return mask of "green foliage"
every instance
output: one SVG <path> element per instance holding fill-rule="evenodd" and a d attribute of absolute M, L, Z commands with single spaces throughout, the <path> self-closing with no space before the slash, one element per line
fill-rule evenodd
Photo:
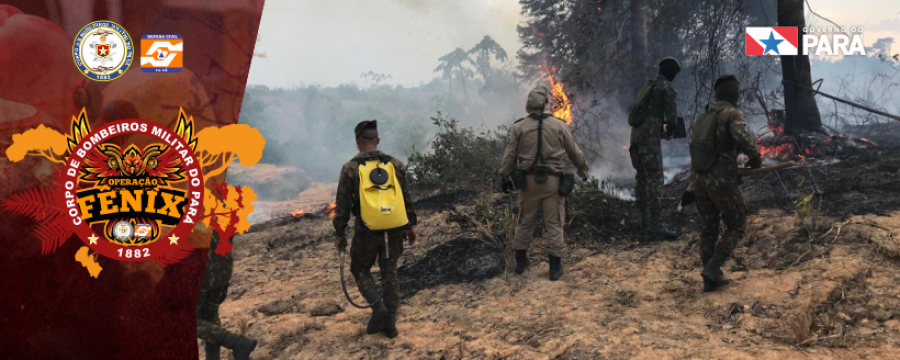
<path fill-rule="evenodd" d="M 464 67 L 465 63 L 473 64 L 473 62 L 469 56 L 469 54 L 461 48 L 457 48 L 449 53 L 442 56 L 438 59 L 440 63 L 434 72 L 441 72 L 443 77 L 449 80 L 453 76 L 466 78 L 470 78 L 475 74 L 469 68 Z"/>
<path fill-rule="evenodd" d="M 813 213 L 812 201 L 815 193 L 810 192 L 808 193 L 801 194 L 798 198 L 794 200 L 794 205 L 796 208 L 798 217 L 801 223 L 810 217 Z"/>
<path fill-rule="evenodd" d="M 505 50 L 489 36 L 486 35 L 482 40 L 468 51 L 468 54 L 477 56 L 474 62 L 477 70 L 487 82 L 491 77 L 491 71 L 492 69 L 490 61 L 491 54 L 497 61 L 504 62 L 507 60 L 507 54 Z"/>
<path fill-rule="evenodd" d="M 439 130 L 432 141 L 430 151 L 426 153 L 413 150 L 408 163 L 413 184 L 420 189 L 438 189 L 444 191 L 467 189 L 489 189 L 497 177 L 497 172 L 500 167 L 504 142 L 501 137 L 493 133 L 484 133 L 478 134 L 470 128 L 460 128 L 457 121 L 440 113 L 430 119 Z"/>
<path fill-rule="evenodd" d="M 816 194 L 820 194 L 815 183 L 809 184 L 803 176 L 799 177 L 797 186 L 799 193 L 793 201 L 793 205 L 796 212 L 798 222 L 807 234 L 811 233 L 817 226 L 817 210 L 814 205 Z"/>

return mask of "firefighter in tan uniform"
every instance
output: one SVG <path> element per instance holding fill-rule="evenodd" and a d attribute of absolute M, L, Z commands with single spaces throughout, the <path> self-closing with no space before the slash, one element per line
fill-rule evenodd
<path fill-rule="evenodd" d="M 545 224 L 545 243 L 549 256 L 550 271 L 549 278 L 554 281 L 559 279 L 563 274 L 561 259 L 565 248 L 563 229 L 565 214 L 565 198 L 559 191 L 566 158 L 571 160 L 582 179 L 587 180 L 589 168 L 583 153 L 576 144 L 568 125 L 563 121 L 543 112 L 549 100 L 549 90 L 542 86 L 537 86 L 529 93 L 526 105 L 528 116 L 516 121 L 511 131 L 506 147 L 500 174 L 503 179 L 511 178 L 520 192 L 519 207 L 519 221 L 516 228 L 513 245 L 516 255 L 516 273 L 522 274 L 529 264 L 527 252 L 533 237 L 533 229 L 539 210 L 543 212 Z"/>

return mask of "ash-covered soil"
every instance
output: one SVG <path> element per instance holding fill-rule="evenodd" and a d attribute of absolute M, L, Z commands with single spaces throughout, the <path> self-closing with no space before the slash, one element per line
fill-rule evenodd
<path fill-rule="evenodd" d="M 661 241 L 638 232 L 632 203 L 585 191 L 571 198 L 565 276 L 558 283 L 547 280 L 547 265 L 539 237 L 531 253 L 532 265 L 521 277 L 504 268 L 510 251 L 495 246 L 503 231 L 493 232 L 491 240 L 477 224 L 460 221 L 461 214 L 475 214 L 486 198 L 467 194 L 452 194 L 430 199 L 420 215 L 420 243 L 405 250 L 400 269 L 403 297 L 396 339 L 364 335 L 369 312 L 348 306 L 339 286 L 337 253 L 332 243 L 330 218 L 322 217 L 269 223 L 235 239 L 236 265 L 229 298 L 222 307 L 223 323 L 261 340 L 253 359 L 885 359 L 900 359 L 900 240 L 900 183 L 886 166 L 900 159 L 900 149 L 882 147 L 833 160 L 816 160 L 800 168 L 745 179 L 744 187 L 750 211 L 747 234 L 724 268 L 735 283 L 719 293 L 703 294 L 701 290 L 696 208 L 690 205 L 681 215 L 673 211 L 686 184 L 680 177 L 665 189 L 666 218 L 679 225 L 682 235 L 677 241 Z M 496 193 L 486 199 L 496 218 L 510 208 L 508 197 Z M 363 300 L 350 279 L 351 294 L 358 302 Z M 814 194 L 809 202 L 801 201 L 809 192 Z"/>

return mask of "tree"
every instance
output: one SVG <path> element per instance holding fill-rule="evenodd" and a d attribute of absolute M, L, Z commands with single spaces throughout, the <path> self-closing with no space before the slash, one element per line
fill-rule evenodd
<path fill-rule="evenodd" d="M 644 0 L 631 0 L 630 8 L 631 20 L 631 51 L 634 61 L 635 93 L 639 89 L 647 75 L 648 67 L 648 48 L 646 16 L 644 6 Z"/>
<path fill-rule="evenodd" d="M 812 85 L 810 63 L 809 56 L 800 54 L 795 56 L 780 56 L 784 82 L 785 115 L 785 134 L 799 134 L 805 132 L 821 131 L 822 126 L 820 113 L 812 90 Z M 801 38 L 805 34 L 804 2 L 803 0 L 777 0 L 777 17 L 779 26 L 797 26 Z"/>
<path fill-rule="evenodd" d="M 507 54 L 505 50 L 489 36 L 485 35 L 483 39 L 468 51 L 469 55 L 475 54 L 476 58 L 474 63 L 477 70 L 485 80 L 485 88 L 489 88 L 492 79 L 491 72 L 492 68 L 490 62 L 491 54 L 497 60 L 504 63 L 507 59 Z"/>
<path fill-rule="evenodd" d="M 471 64 L 473 63 L 467 52 L 461 48 L 456 48 L 455 50 L 443 56 L 438 59 L 440 64 L 433 72 L 442 72 L 442 76 L 448 80 L 448 91 L 452 96 L 452 80 L 455 76 L 462 84 L 467 99 L 468 97 L 467 91 L 465 85 L 465 80 L 474 76 L 474 72 L 470 69 L 464 66 L 465 62 Z"/>
<path fill-rule="evenodd" d="M 389 74 L 376 73 L 370 69 L 368 72 L 362 73 L 360 74 L 360 78 L 364 79 L 364 88 L 369 89 L 376 88 L 382 84 L 385 80 L 392 79 L 392 76 Z"/>

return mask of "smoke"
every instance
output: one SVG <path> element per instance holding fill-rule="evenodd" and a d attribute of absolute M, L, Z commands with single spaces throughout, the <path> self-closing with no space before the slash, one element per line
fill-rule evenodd
<path fill-rule="evenodd" d="M 270 0 L 266 2 L 259 31 L 268 59 L 253 61 L 248 84 L 262 84 L 272 87 L 288 87 L 302 82 L 320 84 L 332 87 L 358 80 L 361 73 L 371 71 L 392 75 L 392 84 L 414 87 L 430 81 L 438 58 L 458 47 L 468 48 L 478 42 L 484 35 L 489 34 L 512 55 L 521 46 L 515 28 L 519 20 L 519 6 L 517 1 L 494 1 L 472 0 L 450 1 L 428 0 L 356 1 L 323 2 L 319 1 Z"/>
<path fill-rule="evenodd" d="M 496 64 L 487 83 L 480 74 L 475 78 L 435 79 L 425 85 L 409 88 L 381 83 L 363 88 L 354 83 L 344 84 L 335 87 L 301 86 L 291 89 L 251 86 L 247 89 L 240 120 L 258 129 L 267 140 L 261 164 L 247 170 L 233 165 L 229 181 L 239 184 L 257 185 L 261 199 L 279 199 L 292 198 L 308 187 L 318 183 L 336 182 L 342 165 L 357 154 L 353 130 L 357 123 L 364 120 L 377 119 L 379 124 L 380 149 L 404 162 L 413 151 L 429 151 L 430 141 L 439 129 L 431 118 L 441 114 L 459 121 L 459 126 L 472 128 L 481 134 L 506 135 L 503 126 L 510 126 L 517 119 L 525 115 L 525 100 L 530 86 L 519 84 L 504 64 Z"/>
<path fill-rule="evenodd" d="M 414 11 L 423 13 L 428 12 L 431 8 L 433 1 L 423 0 L 397 0 L 401 5 Z M 438 2 L 439 4 L 443 2 Z"/>

